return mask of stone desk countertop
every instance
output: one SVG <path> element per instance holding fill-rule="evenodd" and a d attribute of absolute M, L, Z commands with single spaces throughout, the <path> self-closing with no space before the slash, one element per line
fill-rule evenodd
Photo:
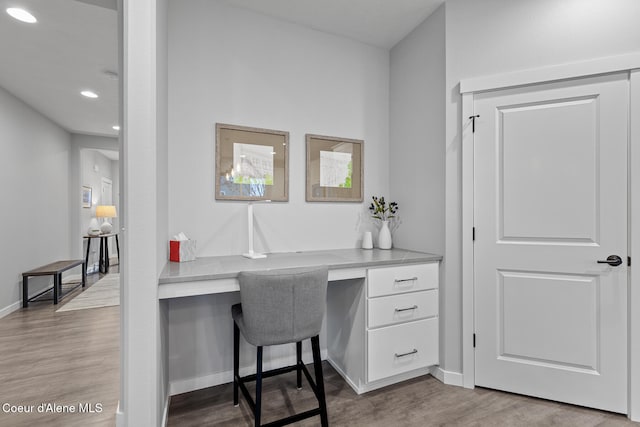
<path fill-rule="evenodd" d="M 175 262 L 168 262 L 159 278 L 159 285 L 187 282 L 227 279 L 236 279 L 239 271 L 253 271 L 285 268 L 308 267 L 323 265 L 328 266 L 329 270 L 350 269 L 433 262 L 442 260 L 442 256 L 433 254 L 400 249 L 394 249 L 388 250 L 351 248 L 353 249 L 341 249 L 268 254 L 266 258 L 258 259 L 249 259 L 240 255 L 201 257 L 195 260 L 181 263 Z"/>

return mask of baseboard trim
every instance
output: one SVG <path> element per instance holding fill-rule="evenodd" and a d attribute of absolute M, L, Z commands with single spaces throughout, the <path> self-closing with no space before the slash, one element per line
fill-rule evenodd
<path fill-rule="evenodd" d="M 171 396 L 168 395 L 165 400 L 165 404 L 164 404 L 162 420 L 160 425 L 166 427 L 168 424 L 168 413 L 170 405 L 170 402 Z"/>
<path fill-rule="evenodd" d="M 322 349 L 321 354 L 322 360 L 326 360 L 341 376 L 354 391 L 358 394 L 365 393 L 371 391 L 413 378 L 424 375 L 431 374 L 443 383 L 451 385 L 462 385 L 462 375 L 458 373 L 450 372 L 433 367 L 421 368 L 393 376 L 394 377 L 384 379 L 367 384 L 355 384 L 331 359 L 327 357 L 327 351 Z M 233 380 L 233 371 L 223 371 L 208 375 L 194 378 L 170 381 L 169 386 L 169 398 L 176 395 L 232 382 Z M 264 369 L 268 370 L 276 368 L 295 364 L 295 355 L 287 357 L 283 357 L 264 362 Z M 244 376 L 255 373 L 255 367 L 251 366 L 240 368 L 240 375 Z M 311 358 L 310 354 L 303 353 L 303 357 L 307 357 Z M 169 404 L 167 401 L 167 415 Z"/>
<path fill-rule="evenodd" d="M 2 309 L 0 309 L 0 318 L 2 318 L 10 314 L 15 311 L 19 310 L 20 309 L 22 305 L 22 301 L 18 301 Z"/>
<path fill-rule="evenodd" d="M 430 374 L 430 367 L 425 367 L 416 369 L 387 378 L 367 383 L 361 387 L 361 393 L 365 393 L 405 381 L 422 376 Z"/>
<path fill-rule="evenodd" d="M 169 395 L 172 396 L 193 391 L 231 382 L 233 379 L 233 371 L 225 371 L 200 377 L 171 381 L 169 384 Z M 245 374 L 241 370 L 241 375 Z"/>
<path fill-rule="evenodd" d="M 124 414 L 121 409 L 120 406 L 120 401 L 118 401 L 118 403 L 116 411 L 116 427 L 125 427 L 124 420 Z"/>
<path fill-rule="evenodd" d="M 115 422 L 116 420 L 115 427 L 125 427 L 124 414 L 120 408 L 120 401 L 118 401 L 115 417 Z M 170 403 L 170 396 L 167 396 L 164 404 L 163 413 L 162 419 L 160 425 L 166 427 L 168 424 L 168 414 Z"/>
<path fill-rule="evenodd" d="M 169 386 L 169 396 L 171 396 L 232 382 L 233 380 L 233 370 L 228 370 L 194 378 L 185 379 L 170 381 Z M 268 370 L 296 364 L 295 353 L 290 356 L 264 361 L 263 370 Z M 243 376 L 255 373 L 255 366 L 240 368 L 240 375 Z M 307 361 L 312 360 L 312 355 L 310 351 L 308 352 L 303 352 L 303 359 Z M 325 350 L 321 350 L 321 359 L 326 360 L 327 355 Z"/>
<path fill-rule="evenodd" d="M 332 358 L 327 358 L 326 360 L 333 368 L 357 394 L 361 394 L 363 393 L 362 389 L 349 378 L 346 374 L 340 367 L 337 363 L 335 363 L 330 359 Z"/>
<path fill-rule="evenodd" d="M 385 387 L 421 376 L 431 374 L 431 368 L 428 367 L 415 369 L 411 371 L 395 375 L 390 377 L 364 384 L 356 384 L 340 367 L 340 366 L 329 358 L 327 360 L 343 379 L 358 395 Z"/>
<path fill-rule="evenodd" d="M 4 308 L 0 309 L 0 319 L 22 308 L 23 301 L 21 299 Z M 82 275 L 69 275 L 64 278 L 62 284 L 67 285 L 71 283 L 79 283 L 82 279 Z M 45 290 L 48 287 L 44 287 L 41 289 L 36 289 L 35 292 L 32 288 L 29 297 L 30 299 Z M 51 282 L 48 286 L 49 286 L 49 292 L 52 288 L 53 284 Z M 32 302 L 38 302 L 37 301 Z"/>
<path fill-rule="evenodd" d="M 434 377 L 444 384 L 462 387 L 463 385 L 463 376 L 461 373 L 443 370 L 442 368 L 438 367 L 434 367 L 431 373 Z"/>

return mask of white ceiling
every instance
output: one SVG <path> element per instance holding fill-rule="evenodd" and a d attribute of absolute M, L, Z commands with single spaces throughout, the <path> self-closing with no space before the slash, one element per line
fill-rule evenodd
<path fill-rule="evenodd" d="M 0 86 L 7 90 L 68 131 L 74 133 L 114 136 L 119 133 L 111 128 L 118 122 L 118 81 L 104 73 L 118 71 L 116 0 L 0 0 Z M 404 37 L 445 1 L 443 0 L 206 0 L 222 1 L 231 6 L 241 8 L 333 34 L 348 37 L 368 44 L 389 49 Z M 24 7 L 39 19 L 36 24 L 27 24 L 14 20 L 4 11 L 9 7 Z M 89 99 L 80 95 L 80 90 L 92 89 L 101 96 L 97 99 Z"/>
<path fill-rule="evenodd" d="M 36 0 L 0 0 L 0 85 L 69 132 L 114 136 L 118 133 L 111 127 L 118 123 L 118 80 L 105 76 L 104 71 L 118 72 L 117 51 L 117 13 L 114 9 L 92 5 L 101 3 L 109 7 L 116 1 Z M 39 21 L 34 24 L 26 24 L 12 18 L 5 12 L 6 8 L 18 6 L 29 10 Z M 80 90 L 91 89 L 101 96 L 97 99 L 89 99 L 80 95 Z"/>
<path fill-rule="evenodd" d="M 389 49 L 401 40 L 441 5 L 446 0 L 222 0 L 227 4 L 237 7 L 246 9 L 322 31 L 351 38 L 365 43 L 384 48 Z"/>

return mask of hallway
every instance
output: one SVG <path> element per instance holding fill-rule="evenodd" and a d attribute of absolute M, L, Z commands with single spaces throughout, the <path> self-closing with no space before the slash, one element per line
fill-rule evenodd
<path fill-rule="evenodd" d="M 70 301 L 82 288 L 77 288 L 56 307 L 51 301 L 31 302 L 29 308 L 16 311 L 0 320 L 0 396 L 0 426 L 18 427 L 23 426 L 114 426 L 119 394 L 119 356 L 120 306 L 55 313 L 57 309 Z M 87 278 L 89 286 L 105 275 L 91 275 Z M 18 413 L 21 404 L 25 410 L 34 410 L 30 413 Z M 118 272 L 118 266 L 111 267 L 111 272 Z M 66 410 L 66 413 L 56 413 L 55 410 Z"/>

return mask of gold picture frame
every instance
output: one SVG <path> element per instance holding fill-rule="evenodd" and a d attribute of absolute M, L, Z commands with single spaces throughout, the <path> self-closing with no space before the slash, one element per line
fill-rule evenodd
<path fill-rule="evenodd" d="M 364 182 L 363 175 L 363 140 L 308 134 L 306 134 L 306 202 L 362 202 Z"/>
<path fill-rule="evenodd" d="M 218 123 L 216 124 L 215 195 L 215 200 L 235 200 L 250 201 L 255 200 L 288 201 L 289 145 L 289 132 Z"/>

